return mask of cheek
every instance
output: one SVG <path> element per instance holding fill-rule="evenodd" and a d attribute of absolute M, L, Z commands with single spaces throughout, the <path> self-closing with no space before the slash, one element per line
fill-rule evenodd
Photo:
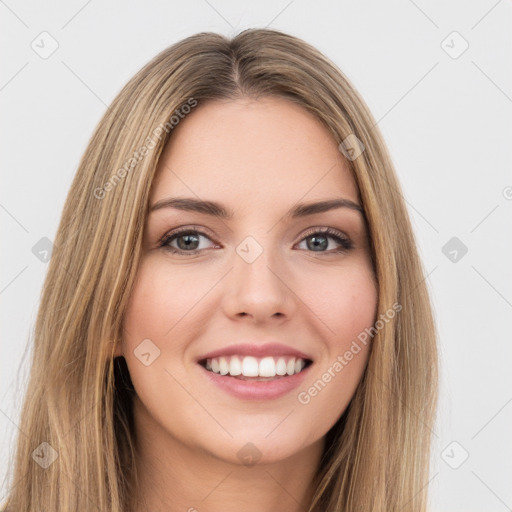
<path fill-rule="evenodd" d="M 148 257 L 141 264 L 138 270 L 138 276 L 130 298 L 125 317 L 125 329 L 127 333 L 126 339 L 130 341 L 147 338 L 158 340 L 159 345 L 170 336 L 181 328 L 180 320 L 186 316 L 187 321 L 194 316 L 194 306 L 212 285 L 208 280 L 204 280 L 191 278 L 189 270 L 177 268 L 170 272 L 166 266 Z"/>
<path fill-rule="evenodd" d="M 188 336 L 194 336 L 190 326 L 195 324 L 194 319 L 195 310 L 194 306 L 206 290 L 202 294 L 185 270 L 175 269 L 171 274 L 166 267 L 150 257 L 146 257 L 139 266 L 136 280 L 125 312 L 122 345 L 122 351 L 128 367 L 133 385 L 140 400 L 152 418 L 159 418 L 160 424 L 165 424 L 167 418 L 173 414 L 173 407 L 186 409 L 194 406 L 187 402 L 188 396 L 183 392 L 173 376 L 178 376 L 183 354 L 183 349 Z M 174 365 L 170 364 L 170 360 L 174 361 Z M 169 396 L 174 397 L 171 402 Z"/>
<path fill-rule="evenodd" d="M 322 312 L 321 320 L 328 328 L 328 334 L 325 338 L 326 350 L 315 371 L 300 390 L 297 399 L 304 408 L 311 431 L 315 431 L 328 425 L 332 426 L 345 410 L 353 396 L 365 369 L 370 349 L 371 339 L 364 331 L 374 325 L 377 306 L 377 290 L 370 266 L 363 264 L 354 267 L 335 279 L 321 281 L 319 289 L 323 292 L 315 297 L 311 307 L 315 312 Z"/>
<path fill-rule="evenodd" d="M 341 275 L 318 275 L 315 281 L 318 292 L 313 294 L 309 291 L 311 308 L 323 322 L 327 328 L 329 347 L 329 352 L 343 350 L 366 328 L 372 325 L 375 320 L 377 305 L 377 289 L 371 269 L 365 262 L 348 268 Z M 311 285 L 311 279 L 307 280 Z"/>
<path fill-rule="evenodd" d="M 156 390 L 161 386 L 162 380 L 168 380 L 164 373 L 165 367 L 165 361 L 171 340 L 174 349 L 181 338 L 176 335 L 181 326 L 180 320 L 185 316 L 192 306 L 188 304 L 193 298 L 187 299 L 187 292 L 189 288 L 180 281 L 179 273 L 174 273 L 171 278 L 157 265 L 152 264 L 149 257 L 141 262 L 124 318 L 122 345 L 122 350 L 131 374 L 133 383 L 138 392 L 143 393 L 145 388 L 154 385 Z"/>
<path fill-rule="evenodd" d="M 170 270 L 170 263 L 159 254 L 145 256 L 137 270 L 137 276 L 124 317 L 123 339 L 121 343 L 122 353 L 127 363 L 134 386 L 140 396 L 148 397 L 148 402 L 152 402 L 155 395 L 175 392 L 180 393 L 179 386 L 170 374 L 183 379 L 186 365 L 187 348 L 191 340 L 198 339 L 205 328 L 204 311 L 211 311 L 215 309 L 209 302 L 212 296 L 211 291 L 222 275 L 209 269 L 201 273 L 189 265 L 176 265 Z M 149 352 L 149 356 L 140 357 Z"/>

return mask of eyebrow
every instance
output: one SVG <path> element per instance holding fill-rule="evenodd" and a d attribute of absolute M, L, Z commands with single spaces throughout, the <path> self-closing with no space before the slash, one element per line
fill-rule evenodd
<path fill-rule="evenodd" d="M 229 220 L 234 217 L 234 212 L 221 204 L 213 201 L 200 200 L 195 198 L 166 198 L 157 202 L 150 207 L 150 212 L 166 208 L 171 208 L 210 215 L 222 219 Z M 339 198 L 312 203 L 301 203 L 294 206 L 285 214 L 285 217 L 293 219 L 320 213 L 339 208 L 346 208 L 357 211 L 364 215 L 364 211 L 362 207 L 349 199 Z"/>

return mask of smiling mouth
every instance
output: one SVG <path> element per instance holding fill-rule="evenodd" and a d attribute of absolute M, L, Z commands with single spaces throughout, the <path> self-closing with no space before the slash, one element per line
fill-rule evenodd
<path fill-rule="evenodd" d="M 235 378 L 240 380 L 261 381 L 267 381 L 287 377 L 301 373 L 304 369 L 309 367 L 314 361 L 291 356 L 269 356 L 261 358 L 250 356 L 235 356 L 225 356 L 200 360 L 199 364 L 208 371 L 224 376 Z"/>

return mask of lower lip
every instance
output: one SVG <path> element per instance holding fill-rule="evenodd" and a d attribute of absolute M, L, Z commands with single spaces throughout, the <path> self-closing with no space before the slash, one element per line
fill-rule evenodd
<path fill-rule="evenodd" d="M 300 373 L 289 376 L 280 377 L 273 380 L 264 381 L 242 380 L 232 376 L 226 375 L 221 375 L 205 369 L 203 366 L 199 365 L 201 370 L 206 376 L 212 382 L 228 393 L 237 398 L 247 400 L 266 400 L 279 398 L 289 393 L 301 384 L 312 365 L 311 363 L 307 368 L 303 369 Z"/>

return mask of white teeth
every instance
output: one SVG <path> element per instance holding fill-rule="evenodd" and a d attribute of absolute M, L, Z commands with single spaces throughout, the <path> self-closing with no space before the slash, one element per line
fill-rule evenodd
<path fill-rule="evenodd" d="M 247 356 L 243 358 L 242 365 L 242 374 L 249 377 L 258 376 L 259 372 L 259 368 L 257 359 L 255 357 Z"/>
<path fill-rule="evenodd" d="M 285 359 L 283 357 L 279 357 L 276 364 L 276 374 L 281 376 L 286 374 L 286 368 L 287 368 Z"/>
<path fill-rule="evenodd" d="M 227 359 L 225 358 L 227 357 L 220 357 L 219 360 L 219 367 L 220 373 L 221 375 L 225 375 L 229 373 L 229 364 Z"/>
<path fill-rule="evenodd" d="M 237 376 L 241 375 L 245 377 L 270 377 L 289 375 L 293 375 L 302 371 L 306 363 L 304 359 L 285 356 L 275 357 L 269 356 L 261 358 L 250 356 L 243 356 L 223 356 L 216 358 L 207 359 L 205 365 L 207 370 L 223 375 Z"/>
<path fill-rule="evenodd" d="M 293 356 L 288 362 L 286 371 L 288 375 L 293 375 L 295 372 L 295 359 Z"/>
<path fill-rule="evenodd" d="M 239 358 L 237 356 L 233 356 L 232 358 L 231 356 L 230 367 L 230 372 L 229 370 L 230 375 L 234 376 L 241 375 L 242 373 L 242 365 Z"/>
<path fill-rule="evenodd" d="M 273 357 L 266 357 L 262 359 L 261 360 L 259 364 L 259 376 L 266 377 L 274 377 L 276 374 L 275 363 Z"/>

